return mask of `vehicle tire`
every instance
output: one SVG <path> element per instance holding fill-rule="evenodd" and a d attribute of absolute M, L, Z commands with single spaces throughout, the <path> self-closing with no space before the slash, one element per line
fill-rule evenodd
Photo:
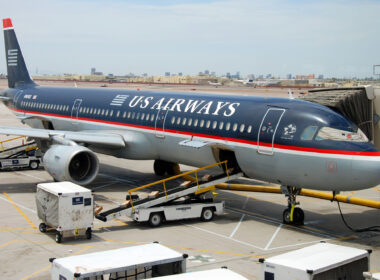
<path fill-rule="evenodd" d="M 58 232 L 57 233 L 55 237 L 56 244 L 57 243 L 61 243 L 62 241 L 62 233 Z"/>
<path fill-rule="evenodd" d="M 158 212 L 156 213 L 151 213 L 149 219 L 149 221 L 148 222 L 151 227 L 159 227 L 161 224 L 163 220 L 163 214 Z"/>
<path fill-rule="evenodd" d="M 160 160 L 155 160 L 154 163 L 154 173 L 158 176 L 164 176 L 166 172 L 167 167 L 165 162 Z"/>
<path fill-rule="evenodd" d="M 214 212 L 212 208 L 203 208 L 201 215 L 201 220 L 204 221 L 210 221 L 212 220 L 214 216 Z"/>
<path fill-rule="evenodd" d="M 40 232 L 45 233 L 47 231 L 47 227 L 45 223 L 41 223 L 40 222 L 39 227 Z"/>
<path fill-rule="evenodd" d="M 299 225 L 303 225 L 304 223 L 304 211 L 300 208 L 295 208 L 294 211 L 293 216 L 294 220 L 293 218 L 295 224 Z"/>
<path fill-rule="evenodd" d="M 39 162 L 37 161 L 31 161 L 29 165 L 30 169 L 34 170 L 38 169 L 39 166 Z"/>
<path fill-rule="evenodd" d="M 86 235 L 86 237 L 87 239 L 91 239 L 92 237 L 92 229 L 90 228 L 88 228 L 85 233 Z"/>
<path fill-rule="evenodd" d="M 291 224 L 292 222 L 290 220 L 290 210 L 291 209 L 287 208 L 283 211 L 283 223 L 286 224 Z"/>

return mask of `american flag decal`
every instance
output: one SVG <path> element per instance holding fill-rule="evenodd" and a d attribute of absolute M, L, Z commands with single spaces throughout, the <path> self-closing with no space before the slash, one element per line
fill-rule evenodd
<path fill-rule="evenodd" d="M 8 52 L 8 66 L 17 66 L 18 49 L 9 49 Z"/>
<path fill-rule="evenodd" d="M 117 95 L 112 101 L 110 104 L 110 105 L 117 106 L 122 106 L 122 105 L 129 96 L 130 95 Z"/>

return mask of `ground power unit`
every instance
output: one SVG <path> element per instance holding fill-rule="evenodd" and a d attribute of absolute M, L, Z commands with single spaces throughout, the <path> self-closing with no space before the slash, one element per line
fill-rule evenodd
<path fill-rule="evenodd" d="M 262 264 L 261 275 L 261 280 L 328 280 L 335 279 L 354 280 L 363 279 L 363 272 L 369 271 L 369 251 L 326 243 L 321 243 L 307 247 L 287 253 L 266 259 L 259 259 Z"/>
<path fill-rule="evenodd" d="M 55 183 L 42 183 L 37 185 L 36 197 L 36 201 L 38 217 L 42 220 L 39 226 L 39 230 L 42 232 L 46 232 L 50 228 L 57 230 L 55 239 L 57 243 L 62 243 L 62 238 L 85 235 L 87 239 L 91 239 L 94 216 L 94 202 L 91 190 L 85 188 L 70 182 L 57 182 Z"/>

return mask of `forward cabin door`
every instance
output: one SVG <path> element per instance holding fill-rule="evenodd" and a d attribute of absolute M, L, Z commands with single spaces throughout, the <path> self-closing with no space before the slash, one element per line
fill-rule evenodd
<path fill-rule="evenodd" d="M 155 127 L 155 136 L 158 138 L 165 138 L 164 132 L 165 130 L 165 121 L 169 110 L 168 109 L 166 110 L 160 109 L 157 114 L 156 118 Z"/>
<path fill-rule="evenodd" d="M 73 104 L 72 108 L 71 115 L 72 124 L 77 124 L 77 122 L 79 111 L 80 106 L 82 102 L 82 99 L 76 99 Z"/>
<path fill-rule="evenodd" d="M 285 111 L 285 109 L 279 108 L 269 108 L 264 116 L 260 126 L 257 143 L 258 149 L 258 153 L 268 155 L 274 155 L 274 142 L 275 136 L 278 126 Z"/>

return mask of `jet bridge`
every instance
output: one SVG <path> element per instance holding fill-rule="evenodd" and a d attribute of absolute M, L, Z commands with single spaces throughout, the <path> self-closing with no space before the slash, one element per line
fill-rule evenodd
<path fill-rule="evenodd" d="M 369 140 L 373 142 L 376 147 L 380 150 L 380 88 L 375 88 L 370 85 L 366 86 L 318 89 L 309 90 L 307 94 L 300 96 L 299 99 L 316 103 L 326 106 L 340 113 L 352 121 L 365 133 Z"/>
<path fill-rule="evenodd" d="M 194 205 L 195 212 L 199 210 L 203 213 L 203 208 L 208 208 L 217 210 L 217 206 L 213 201 L 212 196 L 208 195 L 211 191 L 215 190 L 215 185 L 239 178 L 243 176 L 243 172 L 237 172 L 233 169 L 227 169 L 227 161 L 223 161 L 194 170 L 173 176 L 169 178 L 157 181 L 128 191 L 127 200 L 123 205 L 103 212 L 96 215 L 96 218 L 105 222 L 109 219 L 125 216 L 129 216 L 137 220 L 138 214 L 142 209 L 159 209 L 164 212 L 166 210 L 171 211 L 173 205 L 182 211 L 184 207 L 177 207 L 182 202 L 189 210 Z M 155 195 L 140 199 L 136 192 L 157 185 L 162 185 L 163 189 L 161 192 L 156 192 Z M 215 176 L 205 175 L 202 179 L 198 179 L 198 172 L 204 170 L 217 166 L 222 166 L 224 173 Z M 195 180 L 185 182 L 169 190 L 165 187 L 167 182 L 180 178 L 185 178 L 191 174 L 195 174 Z M 181 219 L 177 214 L 174 220 Z M 165 213 L 165 219 L 169 220 Z M 199 213 L 198 217 L 202 217 Z M 209 219 L 206 216 L 205 220 Z M 186 216 L 188 219 L 190 216 Z"/>

